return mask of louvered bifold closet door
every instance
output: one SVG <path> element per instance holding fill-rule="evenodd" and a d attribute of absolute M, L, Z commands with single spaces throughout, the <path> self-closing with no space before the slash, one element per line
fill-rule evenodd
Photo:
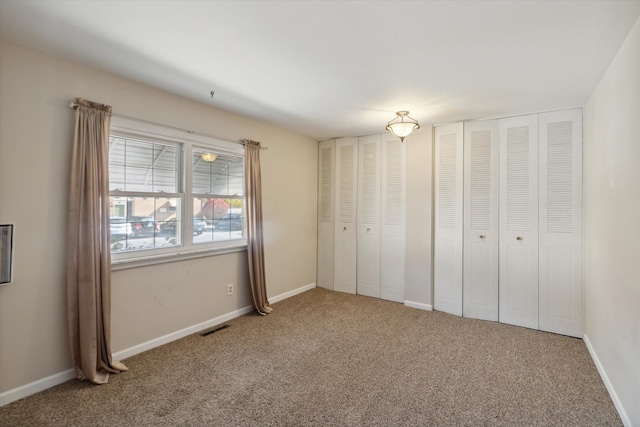
<path fill-rule="evenodd" d="M 406 199 L 406 179 L 405 175 L 406 167 L 406 143 L 399 141 L 397 137 L 390 134 L 383 134 L 381 148 L 382 159 L 381 172 L 381 252 L 380 263 L 381 291 L 380 298 L 397 302 L 403 302 L 405 294 L 405 283 Z"/>
<path fill-rule="evenodd" d="M 358 138 L 342 138 L 336 140 L 336 164 L 335 235 L 334 258 L 334 290 L 349 293 L 356 293 L 357 263 L 357 237 L 356 230 L 357 200 L 357 182 Z"/>
<path fill-rule="evenodd" d="M 335 140 L 319 142 L 318 189 L 318 239 L 317 286 L 331 290 L 334 290 L 334 245 L 335 225 L 334 221 L 335 169 Z"/>
<path fill-rule="evenodd" d="M 540 114 L 539 118 L 540 150 L 539 154 L 540 170 L 540 213 L 539 329 L 582 338 L 582 310 L 583 304 L 582 279 L 582 109 L 570 110 Z"/>
<path fill-rule="evenodd" d="M 463 262 L 463 316 L 487 320 L 498 321 L 498 205 L 499 131 L 497 119 L 488 121 L 468 122 L 464 125 L 464 249 Z"/>
<path fill-rule="evenodd" d="M 359 138 L 358 187 L 358 213 L 357 226 L 358 230 L 357 271 L 357 294 L 380 298 L 380 208 L 381 146 L 381 135 L 373 135 Z"/>
<path fill-rule="evenodd" d="M 500 218 L 499 275 L 499 322 L 537 329 L 538 325 L 538 115 L 500 119 Z"/>
<path fill-rule="evenodd" d="M 463 132 L 463 123 L 435 127 L 434 179 L 435 226 L 434 233 L 434 309 L 457 315 L 462 316 L 463 264 Z"/>

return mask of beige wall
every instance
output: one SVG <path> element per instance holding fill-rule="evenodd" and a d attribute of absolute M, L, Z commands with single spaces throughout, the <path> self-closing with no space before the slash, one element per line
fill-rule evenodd
<path fill-rule="evenodd" d="M 585 107 L 584 164 L 585 335 L 623 406 L 632 425 L 640 426 L 640 275 L 639 271 L 640 253 L 640 20 L 638 20 L 607 71 L 592 94 Z"/>
<path fill-rule="evenodd" d="M 236 140 L 246 138 L 262 141 L 269 149 L 262 152 L 265 230 L 266 270 L 269 296 L 273 297 L 315 282 L 316 266 L 316 188 L 317 144 L 314 140 L 102 72 L 2 41 L 0 52 L 0 223 L 15 223 L 14 283 L 0 288 L 0 393 L 70 369 L 66 319 L 65 261 L 66 208 L 68 200 L 68 177 L 73 127 L 73 111 L 67 104 L 73 97 L 81 97 L 113 106 L 114 113 Z M 246 270 L 246 251 L 198 259 L 113 272 L 112 332 L 113 352 L 119 351 L 228 313 L 250 304 Z M 236 294 L 230 297 L 226 295 L 226 283 L 236 283 Z M 208 88 L 203 88 L 203 101 L 208 101 Z"/>

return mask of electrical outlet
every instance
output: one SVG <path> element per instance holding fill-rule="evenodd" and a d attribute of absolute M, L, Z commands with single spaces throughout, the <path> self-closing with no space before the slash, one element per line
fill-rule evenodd
<path fill-rule="evenodd" d="M 234 291 L 234 285 L 232 284 L 228 284 L 227 287 L 227 294 L 228 296 L 233 295 Z"/>

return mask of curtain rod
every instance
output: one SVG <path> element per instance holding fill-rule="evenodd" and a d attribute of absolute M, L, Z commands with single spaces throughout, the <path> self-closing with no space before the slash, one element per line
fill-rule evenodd
<path fill-rule="evenodd" d="M 222 140 L 228 142 L 242 145 L 246 146 L 247 144 L 241 141 L 230 140 L 222 138 L 212 135 L 202 133 L 191 130 L 180 128 L 173 126 L 166 125 L 142 119 L 140 119 L 128 116 L 111 113 L 112 116 L 133 120 L 149 124 L 163 127 L 187 133 L 188 134 L 200 136 L 215 139 Z M 69 107 L 75 109 L 79 106 L 76 102 L 69 102 Z M 262 150 L 266 150 L 269 148 L 261 145 L 260 148 Z"/>

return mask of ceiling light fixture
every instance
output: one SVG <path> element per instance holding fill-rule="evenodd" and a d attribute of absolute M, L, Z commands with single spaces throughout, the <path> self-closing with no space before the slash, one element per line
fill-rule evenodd
<path fill-rule="evenodd" d="M 201 159 L 204 161 L 208 162 L 212 162 L 216 160 L 217 156 L 216 154 L 210 153 L 205 153 L 201 154 Z"/>
<path fill-rule="evenodd" d="M 419 129 L 420 127 L 419 123 L 414 119 L 408 116 L 409 111 L 398 111 L 395 118 L 389 122 L 386 127 L 386 130 L 392 132 L 396 136 L 400 138 L 401 142 L 403 142 L 405 137 L 409 136 L 413 131 Z"/>

